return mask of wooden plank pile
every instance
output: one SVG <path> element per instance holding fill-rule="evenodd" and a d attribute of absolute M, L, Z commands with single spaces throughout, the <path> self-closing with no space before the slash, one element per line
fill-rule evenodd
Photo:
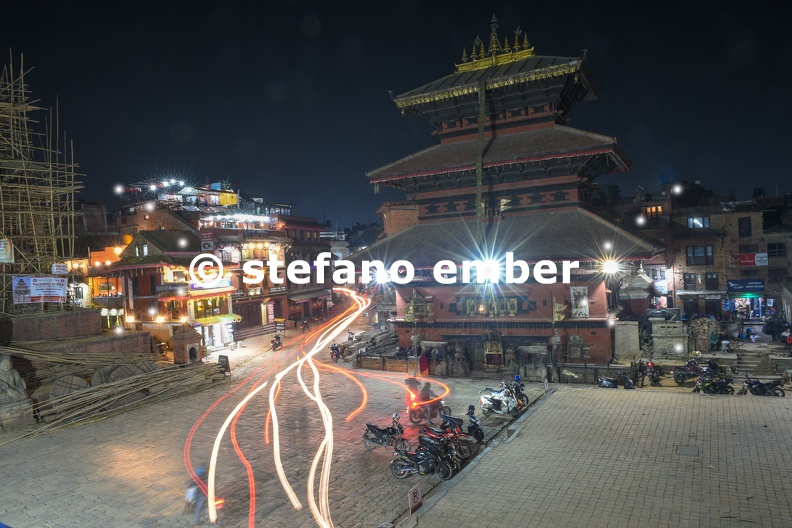
<path fill-rule="evenodd" d="M 176 365 L 152 361 L 153 355 L 119 354 L 112 353 L 97 355 L 63 354 L 53 354 L 14 347 L 0 347 L 0 352 L 46 366 L 26 374 L 27 380 L 35 380 L 36 389 L 32 395 L 34 412 L 39 422 L 36 429 L 26 433 L 22 437 L 36 436 L 59 429 L 102 419 L 145 405 L 178 397 L 211 386 L 214 381 L 225 380 L 225 375 L 217 364 L 196 363 L 188 365 Z"/>
<path fill-rule="evenodd" d="M 349 361 L 355 358 L 360 350 L 365 347 L 365 351 L 366 355 L 384 355 L 391 356 L 396 352 L 398 345 L 398 338 L 396 334 L 387 330 L 375 331 L 360 332 L 355 335 L 353 341 L 348 341 L 339 343 L 339 347 L 341 351 L 342 358 Z"/>

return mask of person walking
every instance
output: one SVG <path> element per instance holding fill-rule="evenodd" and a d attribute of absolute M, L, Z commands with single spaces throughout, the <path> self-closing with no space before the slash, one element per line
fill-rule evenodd
<path fill-rule="evenodd" d="M 429 355 L 426 349 L 421 352 L 419 360 L 419 366 L 422 376 L 429 376 Z"/>

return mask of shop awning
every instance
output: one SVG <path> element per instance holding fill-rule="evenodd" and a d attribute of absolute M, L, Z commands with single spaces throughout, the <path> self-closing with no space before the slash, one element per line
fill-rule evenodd
<path fill-rule="evenodd" d="M 217 315 L 195 319 L 194 322 L 200 324 L 204 326 L 208 326 L 213 324 L 222 323 L 229 323 L 238 322 L 242 320 L 241 316 L 237 314 L 221 314 Z"/>
<path fill-rule="evenodd" d="M 158 294 L 157 299 L 159 302 L 163 302 L 175 300 L 190 300 L 223 296 L 228 295 L 236 291 L 236 289 L 232 287 L 223 288 L 214 290 L 208 290 L 207 293 L 196 293 L 196 291 L 192 291 L 188 294 L 178 295 L 173 292 L 165 292 Z"/>
<path fill-rule="evenodd" d="M 329 290 L 313 290 L 309 291 L 291 294 L 288 295 L 288 299 L 294 302 L 305 302 L 311 299 L 316 298 L 329 298 L 332 296 L 332 292 Z"/>

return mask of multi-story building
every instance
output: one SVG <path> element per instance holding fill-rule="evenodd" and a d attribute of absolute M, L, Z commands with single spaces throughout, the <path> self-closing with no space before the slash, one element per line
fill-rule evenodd
<path fill-rule="evenodd" d="M 603 174 L 626 170 L 629 164 L 614 138 L 569 127 L 565 116 L 577 102 L 593 99 L 598 91 L 585 57 L 538 56 L 518 29 L 513 40 L 500 38 L 494 22 L 488 45 L 476 39 L 471 55 L 465 54 L 455 73 L 393 98 L 402 113 L 412 113 L 434 125 L 439 144 L 367 173 L 371 183 L 405 190 L 407 201 L 382 206 L 386 236 L 350 258 L 362 266 L 364 260 L 379 260 L 389 267 L 398 260 L 409 260 L 417 273 L 407 284 L 385 284 L 395 290 L 396 317 L 392 319 L 402 346 L 421 341 L 467 355 L 474 368 L 498 368 L 515 358 L 520 347 L 552 348 L 557 360 L 607 362 L 613 357 L 613 320 L 619 289 L 617 260 L 623 272 L 651 259 L 662 247 L 589 212 L 594 180 Z M 545 284 L 534 276 L 519 284 L 461 283 L 461 272 L 453 285 L 438 281 L 431 271 L 443 259 L 461 267 L 465 261 L 499 261 L 502 266 L 508 252 L 531 267 L 541 260 L 553 260 L 561 271 L 564 259 L 580 261 L 580 268 L 573 271 L 568 283 Z"/>

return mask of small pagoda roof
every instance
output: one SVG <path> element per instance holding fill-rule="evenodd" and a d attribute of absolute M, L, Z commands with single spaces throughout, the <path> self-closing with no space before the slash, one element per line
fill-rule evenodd
<path fill-rule="evenodd" d="M 503 257 L 506 252 L 514 252 L 514 258 L 531 262 L 547 259 L 557 261 L 565 260 L 640 259 L 648 259 L 663 248 L 648 239 L 625 230 L 584 209 L 568 211 L 509 216 L 485 226 L 484 242 L 477 237 L 476 221 L 429 222 L 415 225 L 377 242 L 348 258 L 359 268 L 362 260 L 380 260 L 387 266 L 398 260 L 407 260 L 417 269 L 433 268 L 439 260 L 450 260 L 458 264 L 466 260 L 471 261 L 491 255 L 495 258 Z"/>
<path fill-rule="evenodd" d="M 612 155 L 617 169 L 626 170 L 630 163 L 617 146 L 615 138 L 556 124 L 548 127 L 519 133 L 499 135 L 489 139 L 483 159 L 484 169 L 497 166 L 603 154 Z M 479 147 L 477 140 L 444 143 L 430 147 L 367 173 L 372 183 L 379 183 L 407 178 L 411 178 L 439 174 L 475 170 Z"/>

